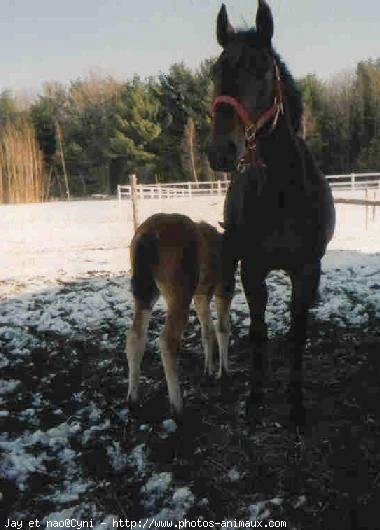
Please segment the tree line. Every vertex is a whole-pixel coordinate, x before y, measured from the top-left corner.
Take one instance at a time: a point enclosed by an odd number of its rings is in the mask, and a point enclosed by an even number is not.
[[[113,193],[118,183],[126,183],[130,173],[137,173],[140,182],[197,181],[219,178],[210,168],[206,154],[206,146],[211,124],[208,113],[212,98],[212,87],[210,69],[213,63],[212,59],[205,61],[194,71],[179,63],[172,65],[167,73],[154,78],[142,79],[137,76],[122,83],[110,77],[88,76],[65,85],[58,83],[47,83],[34,101],[22,102],[7,89],[0,93],[0,202],[16,202],[45,200],[50,197],[81,196],[96,193]],[[340,75],[325,83],[312,74],[298,80],[304,99],[304,112],[302,134],[309,144],[322,170],[327,174],[357,171],[375,171],[380,169],[380,60],[360,62],[354,72]]]

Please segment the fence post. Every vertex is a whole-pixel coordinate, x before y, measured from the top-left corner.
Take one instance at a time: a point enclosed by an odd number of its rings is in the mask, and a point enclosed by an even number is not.
[[[191,182],[188,182],[188,188],[189,196],[192,197],[192,193]]]
[[[217,194],[220,195],[221,195],[221,181],[219,180],[217,180]]]
[[[120,206],[121,203],[121,190],[120,185],[117,185],[117,195],[119,203]]]
[[[355,190],[355,175],[353,172],[351,175],[351,189],[354,190]]]
[[[366,217],[365,226],[366,230],[368,230],[369,212],[369,208],[368,204],[366,204],[365,209],[365,213]],[[368,188],[366,188],[365,191],[365,200],[368,201]]]
[[[133,222],[134,230],[136,230],[138,226],[138,222],[137,201],[137,189],[136,191],[137,183],[137,179],[135,174],[131,174],[133,175],[130,175],[131,195],[132,204],[133,218]]]
[[[376,217],[376,204],[374,204],[372,210],[372,221],[375,221]],[[373,200],[376,201],[377,197],[377,192],[378,191],[374,190],[373,195]]]

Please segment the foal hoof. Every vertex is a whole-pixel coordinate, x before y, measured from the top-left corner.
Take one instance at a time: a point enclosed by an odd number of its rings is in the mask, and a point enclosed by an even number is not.
[[[212,386],[215,380],[215,377],[213,373],[210,373],[206,371],[204,371],[201,380],[201,385]]]
[[[127,401],[127,406],[132,417],[138,417],[141,411],[141,407],[138,402],[139,401],[134,400],[128,396]]]
[[[232,388],[231,383],[231,378],[228,373],[223,372],[220,377],[219,379],[220,383],[220,387],[221,399],[226,403],[230,403],[234,401],[235,399],[235,395]]]
[[[170,415],[176,423],[178,426],[182,426],[184,424],[184,420],[185,414],[184,409],[179,409],[181,410],[176,409],[172,406],[170,406]]]

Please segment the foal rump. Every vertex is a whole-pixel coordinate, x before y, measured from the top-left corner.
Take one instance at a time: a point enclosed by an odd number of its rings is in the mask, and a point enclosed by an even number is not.
[[[135,298],[147,309],[151,307],[152,303],[158,295],[159,291],[166,291],[162,294],[170,295],[170,290],[182,291],[186,297],[191,299],[203,275],[203,269],[202,265],[205,260],[205,247],[203,240],[205,229],[202,223],[195,223],[189,217],[179,214],[161,214],[150,216],[137,230],[131,243],[132,285],[132,291]]]

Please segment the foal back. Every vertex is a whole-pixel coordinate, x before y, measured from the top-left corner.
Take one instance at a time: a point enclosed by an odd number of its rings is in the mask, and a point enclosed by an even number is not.
[[[137,230],[132,240],[130,249],[132,270],[132,290],[134,298],[135,312],[132,327],[127,338],[126,349],[129,367],[129,386],[128,399],[133,402],[137,401],[141,362],[146,344],[148,326],[154,304],[161,293],[167,303],[167,313],[165,325],[159,341],[161,355],[167,383],[170,402],[177,414],[182,413],[182,398],[178,379],[177,356],[185,326],[188,320],[191,301],[194,297],[196,311],[201,323],[203,348],[205,353],[205,371],[213,373],[213,345],[215,341],[215,333],[210,311],[210,302],[213,295],[221,293],[220,284],[220,248],[221,236],[216,229],[206,223],[195,223],[189,217],[179,214],[156,214],[147,219]],[[217,330],[217,340],[222,342],[221,353],[225,358],[227,354],[229,331],[228,324],[229,301],[221,297],[217,302],[218,319]],[[228,365],[226,360],[220,362],[219,372]]]

